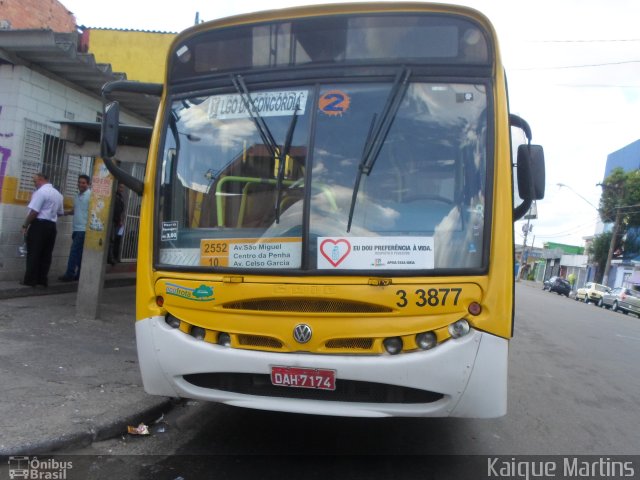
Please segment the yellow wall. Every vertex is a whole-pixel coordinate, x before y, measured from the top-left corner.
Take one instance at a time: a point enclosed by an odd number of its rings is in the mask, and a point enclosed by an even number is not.
[[[92,29],[89,32],[89,53],[93,53],[98,63],[111,63],[113,72],[125,72],[128,80],[134,80],[159,83],[163,81],[166,57],[170,44],[176,35],[175,33],[166,33],[122,30]]]

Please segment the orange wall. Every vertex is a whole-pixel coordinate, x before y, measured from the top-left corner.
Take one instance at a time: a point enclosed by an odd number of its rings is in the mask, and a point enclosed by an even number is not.
[[[0,21],[4,20],[9,22],[12,30],[25,29],[50,29],[56,32],[76,32],[76,20],[73,14],[57,0],[0,0]]]

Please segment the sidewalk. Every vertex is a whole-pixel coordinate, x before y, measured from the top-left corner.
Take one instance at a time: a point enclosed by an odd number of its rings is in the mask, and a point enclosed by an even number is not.
[[[0,281],[0,300],[4,299],[22,297],[26,296],[30,297],[63,293],[77,292],[78,282],[60,282],[55,275],[50,275],[48,288],[35,288],[28,286],[20,285],[18,281],[14,280],[6,281]],[[105,276],[105,287],[109,288],[112,287],[135,285],[135,264],[121,263],[114,267],[108,266]]]
[[[123,266],[107,272],[98,320],[77,319],[75,315],[75,307],[77,283],[51,282],[47,290],[21,286],[16,282],[0,282],[0,433],[0,455],[28,455],[84,446],[96,441],[126,433],[126,426],[152,422],[171,407],[171,399],[147,395],[143,389],[138,368],[134,327],[135,301],[135,273]]]
[[[516,280],[516,284],[524,285],[528,287],[537,288],[542,289],[542,283],[540,282],[529,280],[519,279],[521,280]]]

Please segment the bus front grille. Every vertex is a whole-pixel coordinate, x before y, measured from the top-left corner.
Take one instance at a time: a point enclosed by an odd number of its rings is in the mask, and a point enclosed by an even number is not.
[[[258,299],[235,301],[222,305],[223,309],[238,310],[269,311],[280,312],[319,313],[355,313],[359,314],[376,313],[387,313],[393,310],[386,306],[359,302],[329,299],[307,298],[269,298],[267,299]]]
[[[378,383],[340,379],[336,379],[336,389],[332,391],[326,390],[284,387],[272,385],[269,375],[240,373],[220,372],[216,373],[208,373],[190,374],[182,377],[191,384],[199,387],[249,395],[299,399],[367,403],[394,404],[416,404],[431,403],[442,399],[444,395],[439,393],[412,388]]]
[[[361,350],[371,350],[373,343],[373,338],[346,338],[344,339],[336,339],[330,340],[326,342],[326,348],[331,349]]]
[[[243,346],[258,347],[268,348],[275,349],[281,349],[283,346],[282,342],[274,338],[257,335],[240,334],[237,337],[239,345]]]

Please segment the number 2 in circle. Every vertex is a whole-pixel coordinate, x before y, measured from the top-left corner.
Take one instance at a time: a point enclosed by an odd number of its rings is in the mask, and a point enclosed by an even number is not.
[[[319,107],[320,111],[329,116],[337,116],[341,115],[349,109],[350,103],[350,97],[344,92],[340,90],[331,90],[321,95],[319,102]]]

